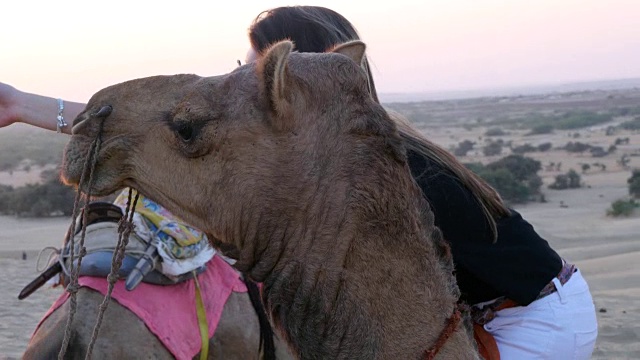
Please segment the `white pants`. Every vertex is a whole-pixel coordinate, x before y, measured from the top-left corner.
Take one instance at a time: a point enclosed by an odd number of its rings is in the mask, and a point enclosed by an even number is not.
[[[563,287],[557,279],[554,279],[557,291],[524,307],[509,308],[497,312],[495,318],[483,326],[496,340],[502,360],[543,359],[589,359],[592,353],[597,335],[597,324],[595,308],[586,282],[578,270]]]

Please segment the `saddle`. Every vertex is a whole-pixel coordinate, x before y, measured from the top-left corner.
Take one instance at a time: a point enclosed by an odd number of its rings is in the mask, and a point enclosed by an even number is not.
[[[92,202],[85,207],[87,223],[84,233],[84,246],[87,252],[83,257],[79,271],[79,276],[107,277],[111,269],[112,258],[120,236],[118,229],[119,223],[123,216],[121,208],[109,202]],[[133,290],[140,282],[144,282],[157,285],[173,285],[191,279],[205,270],[205,264],[194,271],[178,276],[167,276],[161,272],[160,257],[153,241],[146,241],[132,231],[129,236],[129,241],[125,248],[125,255],[118,273],[118,277],[126,280],[126,290]],[[18,299],[24,299],[44,284],[48,280],[59,274],[61,278],[60,283],[65,286],[70,282],[71,254],[70,244],[65,244],[61,250],[56,262],[51,265],[41,274],[21,291]],[[79,264],[76,256],[80,253],[80,241],[83,235],[83,217],[79,215],[79,220],[74,230],[74,268]]]

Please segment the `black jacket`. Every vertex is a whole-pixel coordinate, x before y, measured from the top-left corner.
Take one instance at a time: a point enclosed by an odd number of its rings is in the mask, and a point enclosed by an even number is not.
[[[535,300],[541,290],[562,269],[562,259],[518,212],[511,210],[511,216],[499,219],[497,223],[498,238],[496,243],[492,243],[491,233],[481,206],[471,192],[456,179],[431,160],[423,157],[412,151],[408,151],[408,159],[412,174],[421,188],[435,215],[435,223],[442,230],[445,240],[450,244],[456,271],[456,278],[462,294],[461,300],[471,305],[503,296],[507,297],[522,305],[527,305]]]

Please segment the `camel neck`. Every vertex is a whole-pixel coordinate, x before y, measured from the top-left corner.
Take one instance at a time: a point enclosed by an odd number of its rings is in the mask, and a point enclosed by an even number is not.
[[[263,222],[256,234],[258,240],[249,243],[263,245],[254,247],[250,256],[254,264],[246,269],[255,280],[264,282],[263,300],[274,321],[288,333],[295,349],[313,349],[311,353],[300,354],[301,358],[354,358],[358,357],[373,358],[390,349],[389,344],[403,342],[401,334],[422,333],[416,337],[423,341],[419,346],[423,350],[438,334],[429,332],[430,324],[444,322],[445,313],[433,312],[417,317],[428,308],[449,309],[456,300],[450,290],[453,277],[445,272],[432,243],[428,240],[434,224],[426,224],[421,218],[422,212],[419,191],[405,191],[414,187],[407,170],[407,177],[386,178],[378,176],[384,183],[363,180],[356,176],[349,186],[334,185],[328,188],[332,195],[331,199],[341,199],[335,194],[341,190],[345,197],[339,201],[323,201],[321,207],[310,206],[307,212],[286,218],[274,219],[272,223]],[[397,306],[399,291],[402,295],[403,306]],[[337,345],[346,342],[353,345],[347,347]],[[370,329],[367,335],[360,333],[363,329]],[[387,181],[393,182],[394,186],[388,186]]]

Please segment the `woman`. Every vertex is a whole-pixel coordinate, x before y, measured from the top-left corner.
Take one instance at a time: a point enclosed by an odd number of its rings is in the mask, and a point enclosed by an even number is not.
[[[554,358],[561,359],[582,359],[591,356],[597,334],[595,311],[588,286],[575,266],[567,263],[551,248],[517,212],[506,207],[493,189],[461,164],[447,151],[429,141],[400,116],[392,114],[404,139],[411,171],[433,209],[436,224],[442,231],[451,248],[462,302],[471,305],[476,329],[483,344],[486,358],[495,354],[490,348],[496,344],[502,359]],[[249,30],[251,48],[247,55],[247,63],[261,56],[271,43],[291,38],[299,52],[323,52],[342,42],[359,39],[357,32],[351,23],[337,12],[321,7],[298,6],[277,8],[263,12],[254,21]],[[20,121],[44,128],[55,129],[59,108],[55,99],[24,93],[5,85],[0,87],[0,126]],[[72,119],[83,109],[83,104],[65,103],[62,117]],[[375,85],[366,58],[361,66],[367,75],[372,98],[378,101]],[[60,125],[62,131],[69,133],[69,126]]]
[[[597,335],[595,310],[588,286],[575,266],[564,261],[518,212],[506,207],[493,189],[455,159],[450,153],[429,141],[400,116],[392,114],[405,141],[409,163],[412,173],[434,212],[436,225],[440,228],[451,248],[462,302],[471,305],[478,341],[484,356],[489,357],[491,345],[481,333],[488,332],[495,340],[502,359],[525,359],[532,358],[577,359],[590,358]],[[359,39],[357,32],[346,18],[327,8],[302,6],[298,7],[282,7],[266,11],[259,15],[249,29],[251,45],[246,61],[256,59],[270,44],[287,38],[292,40],[299,52],[323,52],[342,42]],[[362,66],[368,77],[372,97],[377,101],[378,97],[366,58]]]

